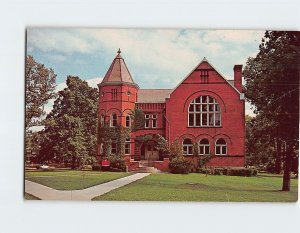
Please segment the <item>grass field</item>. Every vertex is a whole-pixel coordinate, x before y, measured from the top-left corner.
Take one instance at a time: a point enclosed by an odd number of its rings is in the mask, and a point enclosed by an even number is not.
[[[36,171],[32,172],[28,171],[29,172],[25,172],[25,179],[31,181],[53,188],[59,190],[78,190],[83,189],[103,183],[130,175],[130,173],[120,172],[108,172],[86,171],[53,171],[49,172],[43,171],[38,172]]]
[[[186,175],[174,174],[153,174],[143,179],[95,198],[92,200],[111,200],[134,201],[208,201],[241,202],[293,202],[297,201],[298,187],[298,179],[291,179],[291,192],[284,192],[280,191],[282,183],[282,177],[280,176],[265,174],[254,177],[215,176],[207,176],[200,174],[190,174]]]
[[[40,200],[40,199],[30,194],[26,193],[24,195],[24,199],[29,200]]]

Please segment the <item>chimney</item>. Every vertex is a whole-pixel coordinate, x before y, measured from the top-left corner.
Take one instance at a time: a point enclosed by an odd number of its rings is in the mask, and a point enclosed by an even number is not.
[[[242,65],[234,65],[234,69],[233,67],[234,73],[234,85],[237,89],[238,91],[242,93],[243,92],[242,81]]]

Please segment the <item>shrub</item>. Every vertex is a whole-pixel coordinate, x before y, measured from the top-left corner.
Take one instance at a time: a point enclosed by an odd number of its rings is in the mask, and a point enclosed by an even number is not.
[[[169,166],[169,168],[171,173],[180,174],[187,174],[191,171],[192,165],[191,163],[183,158],[174,158],[170,161]]]
[[[232,176],[245,176],[249,177],[252,176],[257,175],[257,170],[255,170],[247,168],[232,168],[227,171],[227,175]]]
[[[92,170],[92,166],[90,165],[82,165],[81,168],[81,170]]]
[[[110,162],[110,169],[111,171],[122,172],[120,171],[125,172],[126,170],[126,165],[125,161],[122,157],[114,155],[111,155],[108,159]]]
[[[100,171],[101,170],[101,166],[98,164],[93,164],[92,166],[92,170],[95,171]]]
[[[211,173],[213,175],[223,175],[223,170],[225,169],[221,168],[214,168]]]

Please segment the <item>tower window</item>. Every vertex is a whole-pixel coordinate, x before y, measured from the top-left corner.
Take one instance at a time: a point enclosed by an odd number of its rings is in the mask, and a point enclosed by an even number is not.
[[[100,119],[100,124],[102,128],[104,126],[105,118],[103,114],[101,114]]]
[[[110,118],[110,126],[112,127],[116,127],[117,125],[117,114],[113,113]]]
[[[112,140],[111,147],[111,152],[112,154],[116,154],[117,152],[117,145],[116,140]]]
[[[129,115],[128,114],[125,118],[125,127],[128,128],[131,126],[131,120]]]

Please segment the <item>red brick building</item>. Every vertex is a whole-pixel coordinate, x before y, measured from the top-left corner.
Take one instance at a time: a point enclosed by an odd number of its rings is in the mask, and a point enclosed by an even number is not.
[[[163,157],[156,148],[158,134],[163,136],[171,142],[177,139],[182,146],[184,156],[189,160],[193,160],[193,145],[197,143],[200,156],[206,154],[213,155],[207,165],[217,167],[244,166],[245,121],[244,123],[245,107],[244,95],[242,91],[242,65],[235,65],[233,69],[234,73],[234,80],[226,80],[205,58],[186,76],[178,86],[173,89],[140,89],[133,79],[119,51],[99,86],[99,112],[100,122],[109,121],[112,128],[118,123],[126,127],[131,127],[131,121],[129,116],[130,110],[136,107],[142,109],[145,115],[145,128],[131,133],[131,137],[126,140],[125,149],[125,157],[130,170],[135,169],[142,162],[162,170],[167,170],[169,160]],[[116,153],[116,143],[112,142],[111,152]],[[101,145],[99,145],[99,153],[101,153]]]

